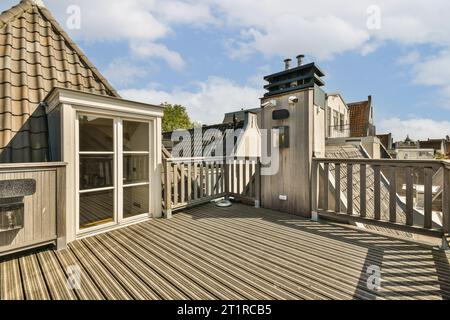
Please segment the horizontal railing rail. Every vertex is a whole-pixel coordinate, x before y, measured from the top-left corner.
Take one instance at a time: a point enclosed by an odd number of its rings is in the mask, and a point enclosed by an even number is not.
[[[311,187],[313,216],[320,216],[326,218],[336,218],[357,222],[377,225],[410,233],[415,233],[433,236],[447,236],[450,231],[450,162],[427,160],[420,161],[406,160],[344,159],[315,158],[313,162],[312,182]],[[432,202],[438,200],[434,195],[438,190],[442,193],[439,205],[440,211],[432,210],[437,206]],[[432,178],[440,172],[443,174],[442,180]],[[423,207],[415,206],[419,198],[423,200]],[[438,186],[433,185],[433,181],[442,181],[442,185]]]
[[[227,197],[234,197],[241,201],[249,203],[259,203],[259,160],[256,158],[244,157],[200,157],[196,158],[169,158],[163,159],[163,177],[162,181],[163,197],[163,206],[166,217],[170,217],[173,211],[179,210],[189,207],[206,203],[216,199]]]

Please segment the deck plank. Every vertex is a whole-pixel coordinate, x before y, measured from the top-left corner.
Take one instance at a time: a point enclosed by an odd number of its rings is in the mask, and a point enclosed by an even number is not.
[[[262,229],[262,232],[258,232],[258,228],[253,225],[249,228],[248,218],[245,223],[239,224],[238,219],[212,219],[215,223],[205,222],[210,225],[210,230],[216,233],[223,229],[222,234],[226,235],[233,232],[233,239],[243,238],[238,243],[252,244],[250,243],[257,241],[250,250],[258,250],[258,247],[273,247],[273,254],[287,261],[282,263],[286,266],[290,266],[294,270],[299,271],[304,267],[304,273],[314,277],[319,283],[322,278],[325,284],[331,285],[335,284],[337,288],[344,289],[347,281],[351,287],[355,285],[355,275],[358,276],[358,270],[362,270],[365,259],[367,264],[367,257],[359,262],[359,264],[353,264],[352,268],[347,267],[346,258],[337,264],[330,261],[334,260],[340,260],[333,257],[333,250],[328,250],[329,254],[325,261],[321,261],[321,256],[316,254],[311,257],[310,253],[317,253],[320,247],[310,247],[310,251],[302,249],[309,244],[306,240],[304,243],[295,243],[291,246],[285,239],[278,239],[278,232],[272,232],[266,229]],[[421,281],[424,283],[434,281],[434,285],[438,284],[435,276],[424,281],[407,277],[395,279],[396,286],[393,291],[398,291],[405,290],[398,295],[404,298],[411,285],[420,285]],[[359,298],[374,298],[372,293],[368,292],[365,282],[357,285],[358,289],[358,295],[364,294]],[[436,290],[436,286],[422,286],[422,290]],[[388,267],[383,262],[383,270]],[[327,245],[322,240],[322,246]],[[376,261],[372,261],[373,264],[380,263]],[[400,286],[404,283],[407,286]]]
[[[43,276],[48,284],[50,295],[53,300],[76,300],[78,299],[74,291],[69,289],[66,275],[62,269],[53,251],[44,251],[37,254],[37,257],[42,269]]]
[[[81,272],[80,283],[80,288],[74,289],[75,293],[80,300],[101,300],[105,299],[105,297],[92,279],[73,253],[70,249],[63,250],[55,253],[63,271],[67,275],[70,268],[77,266]]]
[[[111,273],[114,270],[109,270],[96,258],[85,244],[81,241],[77,241],[71,244],[72,250],[85,269],[93,279],[97,285],[102,288],[102,291],[108,300],[127,300],[132,299],[132,297],[117,280]]]
[[[26,300],[50,300],[51,298],[47,288],[47,285],[44,278],[37,259],[36,255],[29,255],[19,258],[19,260],[23,288]]]
[[[145,258],[141,260],[137,254],[136,256],[134,250],[126,250],[124,246],[122,246],[111,237],[105,234],[99,235],[98,239],[103,245],[108,247],[113,254],[120,260],[128,265],[136,275],[140,277],[142,281],[152,288],[162,299],[173,300],[183,300],[187,299],[187,296],[168,281],[160,274],[153,269],[151,264]]]
[[[229,298],[236,299],[241,299],[241,297],[205,272],[195,259],[190,259],[187,263],[184,257],[188,256],[188,253],[184,252],[180,255],[176,255],[176,250],[172,250],[168,243],[163,250],[157,243],[153,242],[147,237],[148,232],[140,233],[140,229],[133,230],[128,231],[130,235],[136,235],[132,238],[138,238],[139,243],[153,254],[173,266],[182,273],[191,278],[192,281],[198,284],[200,289],[199,292],[204,291],[208,293],[205,299],[225,299]],[[136,228],[140,228],[137,225]]]
[[[19,263],[17,259],[0,261],[0,300],[23,300],[24,298],[21,279],[20,272]]]
[[[184,251],[196,253],[199,256],[208,256],[210,262],[214,260],[210,259],[215,255],[221,257],[222,263],[226,262],[230,265],[239,266],[241,273],[244,269],[248,277],[256,281],[251,283],[255,286],[258,286],[260,291],[270,291],[272,295],[276,295],[276,299],[293,299],[297,298],[324,299],[324,297],[318,294],[306,289],[307,293],[300,290],[297,284],[291,282],[291,280],[276,274],[271,270],[262,267],[260,262],[250,255],[240,254],[236,249],[232,254],[229,250],[225,250],[220,247],[226,247],[225,242],[220,242],[220,246],[209,245],[208,240],[198,241],[187,232],[182,234],[184,241],[182,244],[178,244]],[[172,242],[173,244],[177,244],[177,239],[181,234],[172,229],[172,233],[157,233],[160,237]],[[152,232],[157,234],[156,224],[142,226]],[[242,277],[243,281],[246,278]],[[177,235],[172,236],[171,234]]]
[[[171,256],[163,256],[155,255],[149,247],[143,247],[141,239],[137,238],[131,244],[129,237],[130,231],[128,230],[125,234],[119,231],[110,236],[126,247],[137,255],[142,259],[154,266],[156,270],[166,275],[166,278],[180,290],[186,294],[191,299],[213,299],[214,297],[195,281],[190,278],[191,275],[185,271],[182,265],[178,264],[178,260],[171,259]]]
[[[171,220],[157,219],[76,241],[60,252],[40,250],[0,260],[0,299],[55,299],[59,300],[74,299],[250,299],[450,299],[450,254],[421,245],[333,223],[315,222],[275,211],[236,204],[229,208],[219,208],[209,204],[178,212]],[[376,291],[368,289],[366,269],[370,266],[380,266],[382,282],[381,289]],[[67,289],[68,269],[78,265],[82,276],[79,290]]]
[[[215,290],[220,297],[228,292],[228,295],[222,298],[229,299],[242,299],[242,297],[249,299],[269,299],[271,296],[255,289],[251,286],[248,285],[244,279],[248,279],[252,275],[241,272],[243,270],[228,268],[226,261],[214,259],[202,251],[201,258],[184,249],[167,241],[165,250],[169,251],[175,255],[180,259],[184,259],[184,264],[192,264],[196,269],[201,271],[208,276],[215,279],[215,286],[218,286],[219,291]],[[141,235],[149,233],[146,229],[141,229],[141,226],[136,226]]]
[[[117,280],[132,296],[136,300],[155,300],[160,297],[135,274],[129,270],[126,264],[115,258],[113,254],[96,239],[96,237],[83,239],[84,244],[91,249],[92,252],[95,256],[114,276]]]

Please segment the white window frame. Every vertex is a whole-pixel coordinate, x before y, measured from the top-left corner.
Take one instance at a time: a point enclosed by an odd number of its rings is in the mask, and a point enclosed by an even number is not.
[[[142,221],[152,217],[152,203],[151,190],[152,182],[150,173],[153,159],[151,154],[152,148],[152,128],[155,124],[155,119],[149,119],[135,118],[131,116],[124,116],[121,114],[107,114],[103,112],[91,112],[83,110],[76,110],[75,115],[75,189],[76,193],[75,206],[75,213],[76,235],[78,238],[109,230],[126,225]],[[79,119],[80,115],[93,116],[108,119],[113,119],[114,133],[114,152],[80,152],[79,147]],[[80,155],[84,154],[114,154],[114,186],[110,187],[87,190],[80,191],[80,184],[79,180],[80,176]],[[89,228],[84,229],[80,229],[80,194],[98,191],[104,191],[106,190],[115,190],[114,195],[114,207],[113,222],[107,223]],[[148,132],[149,135],[148,140],[149,144],[148,151],[131,152],[123,152],[123,121],[147,123],[149,127]],[[149,158],[148,165],[148,171],[149,173],[148,182],[137,183],[124,186],[123,181],[123,154],[147,154]],[[137,186],[148,185],[149,212],[127,218],[123,218],[123,188]]]

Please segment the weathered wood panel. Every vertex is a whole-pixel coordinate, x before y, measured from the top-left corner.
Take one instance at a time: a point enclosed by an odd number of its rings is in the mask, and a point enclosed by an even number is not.
[[[65,166],[62,164],[37,164],[35,165],[18,165],[14,167],[10,165],[0,165],[0,180],[33,179],[36,183],[36,192],[32,195],[23,198],[24,208],[24,227],[18,230],[2,232],[0,234],[0,255],[25,248],[56,241],[59,238],[58,244],[63,248],[65,241]]]

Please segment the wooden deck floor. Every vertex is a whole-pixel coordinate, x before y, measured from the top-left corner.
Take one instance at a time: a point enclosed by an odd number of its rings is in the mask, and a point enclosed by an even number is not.
[[[413,244],[333,224],[317,223],[269,210],[257,209],[242,205],[235,205],[231,208],[221,209],[208,204],[175,215],[172,220],[154,220],[75,242],[66,250],[59,252],[44,250],[23,256],[0,261],[0,299],[444,299],[450,299],[450,255]],[[372,265],[381,267],[382,289],[375,291],[367,289],[367,268]],[[67,289],[67,274],[70,266],[78,266],[81,271],[81,290],[71,290]]]

